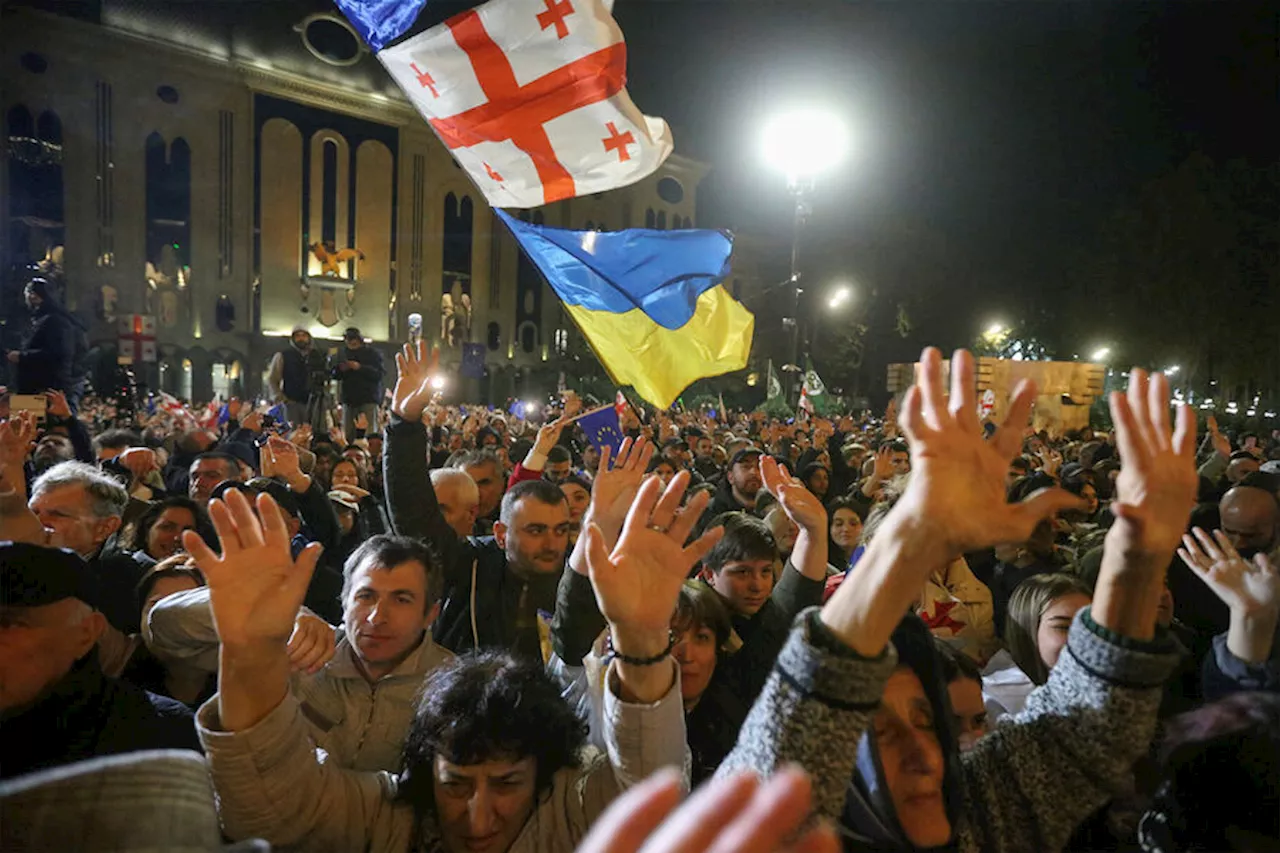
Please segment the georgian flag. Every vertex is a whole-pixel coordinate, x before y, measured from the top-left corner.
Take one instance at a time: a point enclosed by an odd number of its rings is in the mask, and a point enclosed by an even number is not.
[[[336,0],[341,11],[376,51],[379,59],[493,207],[527,208],[625,186],[652,174],[674,149],[666,122],[641,114],[625,91],[626,50],[623,36],[605,0],[494,0],[450,18],[442,24],[386,47],[412,29],[421,0]]]

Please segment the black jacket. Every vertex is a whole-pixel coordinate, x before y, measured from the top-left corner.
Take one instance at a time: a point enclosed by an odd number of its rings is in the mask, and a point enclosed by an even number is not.
[[[0,720],[0,778],[10,778],[26,773],[101,756],[153,749],[181,749],[200,750],[191,710],[178,701],[152,694],[130,683],[103,676],[95,651],[78,661],[49,694],[29,708]]]
[[[553,613],[560,573],[521,578],[508,567],[504,551],[492,537],[458,537],[441,512],[427,469],[427,432],[421,423],[407,422],[393,415],[387,430],[384,451],[384,478],[391,524],[396,533],[428,542],[440,556],[445,575],[440,615],[431,629],[436,643],[458,654],[478,647],[504,649],[523,656],[541,658],[537,611]]]
[[[331,359],[330,366],[332,376],[340,381],[341,389],[341,399],[344,404],[356,406],[381,403],[382,397],[382,380],[385,370],[381,355],[371,347],[366,345],[354,350],[344,347]],[[349,361],[356,361],[362,366],[357,370],[340,370],[339,366]]]
[[[283,393],[287,401],[307,403],[313,395],[318,396],[323,393],[326,376],[326,364],[324,354],[313,347],[304,353],[291,344],[282,351],[283,360],[281,382]]]
[[[21,394],[36,394],[51,389],[72,393],[81,379],[76,363],[77,342],[83,333],[83,328],[77,319],[58,306],[43,306],[33,315],[32,323],[19,348],[20,355],[14,371],[14,392]]]

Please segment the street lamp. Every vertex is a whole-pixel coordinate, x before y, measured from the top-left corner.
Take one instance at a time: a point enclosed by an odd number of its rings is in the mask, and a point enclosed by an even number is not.
[[[1096,362],[1105,362],[1111,353],[1111,348],[1103,346],[1097,349],[1091,354],[1091,361]]]
[[[1173,365],[1164,369],[1165,376],[1173,376],[1178,374],[1180,370],[1180,365]]]
[[[791,252],[791,280],[794,287],[792,317],[782,319],[785,327],[789,327],[791,334],[791,363],[798,364],[800,359],[800,299],[803,289],[800,285],[798,255],[801,230],[811,212],[811,198],[817,177],[839,165],[847,155],[849,144],[848,130],[841,118],[829,110],[810,107],[779,114],[766,123],[763,131],[761,152],[765,163],[771,168],[784,175],[794,202],[793,228]],[[794,376],[790,382],[789,395],[796,390],[797,382]]]
[[[846,286],[838,286],[832,293],[828,300],[828,305],[829,309],[834,310],[838,309],[851,299],[852,295],[852,291],[850,287]]]

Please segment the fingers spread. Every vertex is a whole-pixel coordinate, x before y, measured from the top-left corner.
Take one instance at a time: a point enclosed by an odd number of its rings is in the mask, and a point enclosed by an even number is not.
[[[933,429],[939,429],[943,422],[942,412],[945,411],[945,400],[942,378],[941,353],[937,348],[929,347],[922,352],[920,366],[920,373],[915,386],[921,390],[922,396],[923,415],[926,423]]]
[[[633,787],[612,804],[593,826],[577,853],[634,853],[680,802],[682,795],[680,774],[672,769],[663,769]]]
[[[913,386],[907,390],[903,399],[902,410],[899,417],[899,424],[909,441],[915,444],[920,443],[933,430],[926,424],[923,414],[923,405],[921,392],[918,386]]]
[[[994,436],[995,446],[1004,458],[1011,459],[1022,446],[1022,435],[1030,414],[1036,393],[1036,385],[1028,380],[1022,380],[1017,385],[1011,398],[1006,417]]]
[[[668,820],[661,826],[644,847],[645,853],[705,853],[724,829],[739,816],[747,806],[760,783],[754,774],[749,772],[716,778],[701,788]]]
[[[717,527],[706,532],[697,540],[684,549],[683,553],[686,558],[686,568],[691,567],[702,560],[722,538],[724,534],[724,527]]]
[[[954,418],[969,431],[976,431],[981,428],[978,420],[974,378],[974,362],[971,353],[963,349],[957,349],[952,356],[950,373],[951,387],[951,395],[949,408]]]
[[[1152,437],[1158,448],[1167,449],[1171,446],[1171,428],[1169,412],[1169,387],[1167,377],[1162,373],[1156,373],[1150,379],[1148,391],[1148,407],[1152,431]]]

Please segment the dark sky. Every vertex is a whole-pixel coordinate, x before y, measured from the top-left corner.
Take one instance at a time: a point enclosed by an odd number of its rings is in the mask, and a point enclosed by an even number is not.
[[[643,111],[668,119],[676,134],[676,150],[714,162],[717,172],[704,188],[706,224],[728,224],[746,231],[777,231],[790,213],[780,180],[760,164],[757,140],[764,115],[807,98],[844,110],[855,138],[855,152],[842,172],[823,180],[813,230],[816,239],[831,239],[891,218],[913,221],[961,243],[982,262],[1017,264],[1046,243],[1072,244],[1088,236],[1120,201],[1197,149],[1216,159],[1276,160],[1280,151],[1280,125],[1277,121],[1277,5],[1263,2],[968,2],[674,2],[618,0],[614,10],[629,45],[629,92]]]

